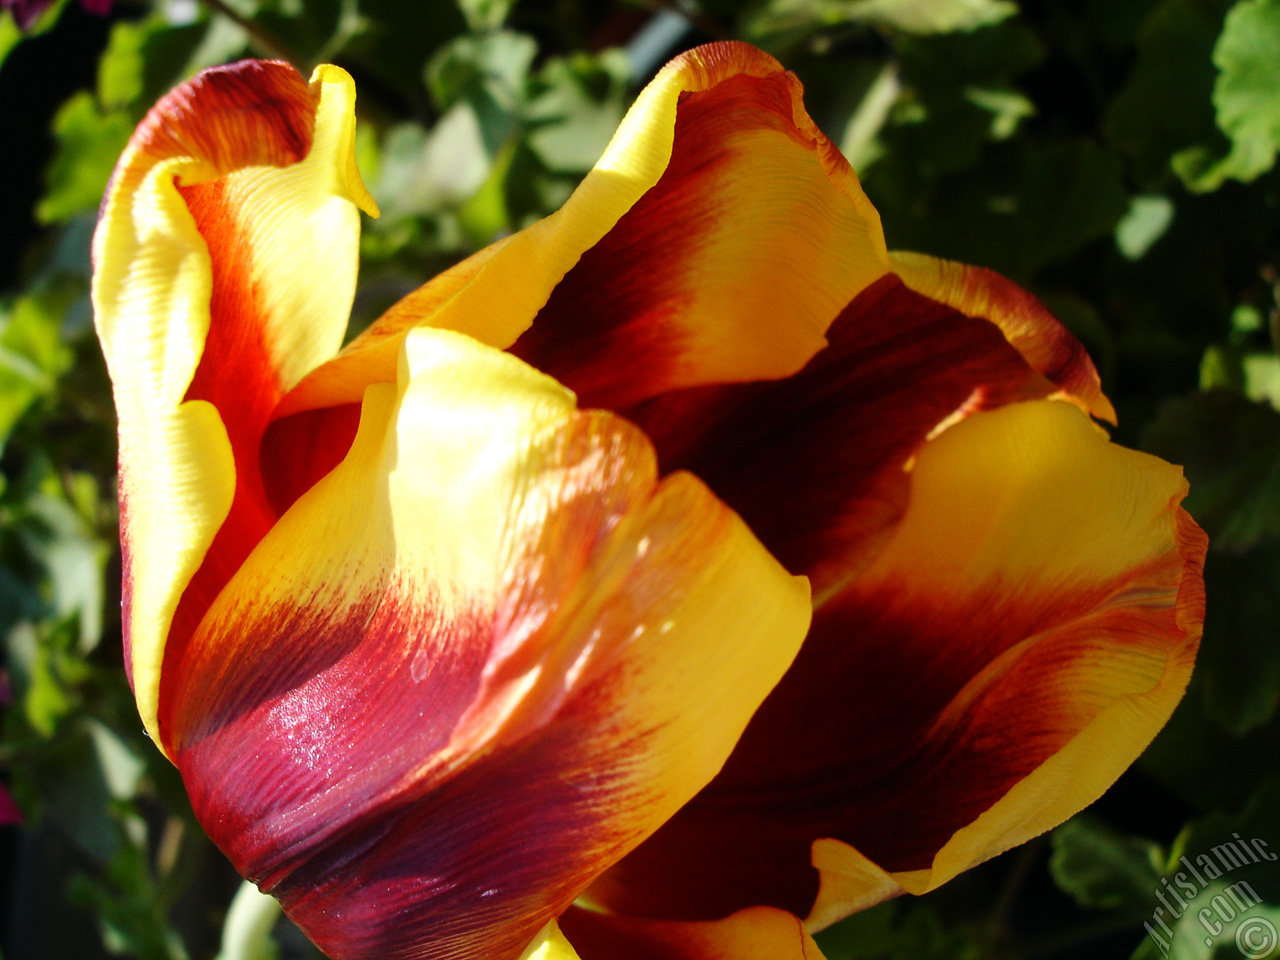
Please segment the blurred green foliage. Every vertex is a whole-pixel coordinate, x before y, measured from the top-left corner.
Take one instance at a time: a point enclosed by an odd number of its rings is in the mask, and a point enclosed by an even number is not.
[[[0,631],[13,698],[2,718],[0,769],[26,820],[0,837],[0,948],[9,960],[52,957],[251,958],[315,956],[310,947],[249,890],[227,912],[239,883],[195,826],[175,773],[143,736],[120,664],[111,392],[90,330],[88,246],[97,204],[119,151],[154,99],[202,67],[249,55],[285,57],[302,69],[333,60],[355,75],[360,95],[359,165],[384,215],[366,224],[356,330],[436,271],[558,207],[600,153],[631,98],[667,56],[700,42],[737,36],[768,49],[802,77],[811,114],[855,163],[893,245],[992,266],[1036,291],[1090,348],[1122,417],[1116,438],[1185,465],[1192,491],[1186,505],[1211,535],[1208,618],[1200,663],[1186,700],[1141,762],[1089,814],[923,898],[883,903],[820,936],[832,960],[907,958],[1190,957],[1238,956],[1229,925],[1206,941],[1196,910],[1236,879],[1248,879],[1265,901],[1250,913],[1280,923],[1280,869],[1262,862],[1202,886],[1167,932],[1152,920],[1182,863],[1238,835],[1280,846],[1280,377],[1280,172],[1280,0],[709,0],[681,3],[568,0],[216,0],[121,0],[97,59],[97,80],[38,121],[51,132],[42,193],[29,199],[29,223],[4,227],[22,242],[20,284],[0,292]],[[57,58],[20,58],[23,44],[67,42],[86,16],[64,2],[51,7],[28,38],[0,15],[0,93],[43,83]]]

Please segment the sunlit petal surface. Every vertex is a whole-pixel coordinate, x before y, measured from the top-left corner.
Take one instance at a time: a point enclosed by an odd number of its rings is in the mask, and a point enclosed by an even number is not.
[[[279,898],[292,918],[333,958],[531,960],[822,960],[811,933],[893,894],[920,893],[1057,824],[1101,795],[1163,725],[1187,685],[1202,621],[1204,537],[1179,506],[1187,488],[1177,467],[1112,445],[1093,419],[1115,419],[1084,348],[1030,294],[990,271],[885,249],[878,216],[848,165],[802,109],[800,83],[760,50],[730,42],[683,53],[644,90],[596,167],[559,212],[465,260],[407,297],[340,351],[355,284],[359,209],[376,212],[354,166],[354,85],[341,69],[321,66],[308,85],[285,64],[250,62],[207,72],[161,101],[135,135],[111,183],[95,242],[94,306],[120,413],[126,660],[145,725],[181,770],[199,821],[242,873]]]
[[[371,207],[352,162],[354,87],[337,68],[320,68],[310,85],[283,64],[249,62],[206,72],[159,102],[133,136],[108,188],[94,245],[94,301],[96,321],[114,386],[120,429],[122,540],[125,563],[126,661],[147,729],[164,745],[156,720],[162,660],[175,654],[215,593],[271,522],[258,481],[257,445],[272,408],[282,392],[340,345],[355,285],[359,202]],[[319,233],[328,239],[320,249],[301,249],[296,237]],[[181,596],[194,576],[182,622],[170,630]]]
[[[1186,687],[1204,606],[1200,572],[1205,537],[1176,506],[1186,490],[1179,471],[1156,459],[1113,446],[1070,404],[1045,400],[974,415],[923,447],[911,472],[910,506],[881,551],[848,583],[818,603],[813,629],[795,665],[756,716],[724,772],[708,789],[601,883],[595,894],[603,901],[644,915],[705,919],[761,902],[808,914],[819,886],[809,848],[819,838],[836,838],[857,850],[909,891],[923,892],[966,868],[1055,825],[1100,795],[1163,725]],[[864,892],[844,883],[839,896],[860,902]],[[828,902],[821,911],[828,922],[843,911]],[[859,882],[876,886],[874,871]]]
[[[407,339],[399,384],[369,390],[357,439],[343,464],[295,504],[265,538],[214,604],[173,677],[174,749],[199,818],[241,871],[277,896],[317,942],[340,957],[488,957],[519,950],[599,872],[655,829],[716,773],[752,713],[792,659],[810,619],[807,587],[777,566],[738,519],[687,473],[656,481],[652,451],[640,431],[608,413],[576,413],[570,393],[516,359],[449,332],[420,329]]]

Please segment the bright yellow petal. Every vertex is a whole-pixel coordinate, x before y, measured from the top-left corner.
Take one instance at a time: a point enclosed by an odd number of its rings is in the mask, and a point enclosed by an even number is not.
[[[782,377],[800,368],[824,343],[824,332],[841,309],[863,288],[889,271],[879,220],[848,165],[802,109],[800,84],[772,58],[744,44],[726,42],[692,50],[670,63],[643,91],[598,163],[561,210],[431,284],[393,310],[333,363],[314,374],[286,404],[285,412],[358,401],[363,383],[393,379],[396,341],[412,325],[454,329],[515,353],[576,390],[586,405],[616,408],[657,392],[691,384]]]
[[[125,561],[127,663],[146,728],[165,749],[157,718],[161,668],[173,615],[185,588],[203,562],[236,498],[253,514],[253,494],[241,489],[255,472],[257,443],[275,398],[339,347],[354,289],[359,204],[372,208],[353,166],[352,80],[338,68],[320,67],[309,86],[286,65],[249,62],[206,72],[161,100],[136,132],[116,169],[95,235],[93,300],[97,327],[115,390],[120,436],[122,527]]]
[[[518,960],[580,960],[579,956],[560,930],[554,919],[543,928],[526,949]]]
[[[399,384],[370,387],[357,439],[343,463],[300,498],[267,535],[214,604],[180,666],[170,675],[175,755],[200,820],[238,868],[273,892],[323,950],[392,957],[431,937],[442,955],[498,957],[521,949],[601,871],[652,832],[716,773],[757,706],[788,666],[808,628],[808,585],[784,571],[739,520],[688,473],[657,480],[652,448],[636,428],[607,412],[577,412],[572,394],[515,358],[452,332],[421,329],[405,339]]]
[[[1025,597],[1058,592],[1065,608],[1091,584],[1113,584],[1103,602],[1063,625],[1047,617],[1044,631],[1002,651],[961,690],[934,722],[931,737],[959,736],[977,743],[1015,722],[1020,729],[1006,729],[1002,766],[1031,768],[971,822],[954,832],[925,869],[888,873],[846,844],[830,838],[814,844],[814,864],[822,873],[822,887],[808,922],[813,930],[898,892],[925,893],[966,870],[1061,823],[1100,797],[1161,729],[1184,693],[1194,662],[1204,610],[1199,574],[1205,537],[1176,505],[1186,489],[1179,470],[1151,457],[1109,444],[1062,403],[1023,404],[967,421],[925,449],[915,473],[912,509],[897,536],[858,589],[900,591],[901,603],[937,604],[931,597],[977,595],[996,582]],[[925,586],[908,587],[907,576]],[[992,619],[1009,613],[995,608]]]
[[[561,924],[582,960],[825,960],[825,956],[797,917],[785,911],[767,907],[756,907],[739,911],[721,920],[700,922],[656,921],[597,913],[575,907],[561,918]]]
[[[1200,634],[1204,537],[1179,506],[1187,487],[1177,467],[1109,443],[1086,416],[1068,402],[1033,400],[970,416],[923,446],[915,459],[906,513],[875,556],[820,605],[800,656],[757,713],[719,777],[650,839],[598,881],[592,897],[615,911],[675,919],[703,919],[759,902],[786,908],[822,925],[894,892],[929,890],[973,865],[1052,827],[1097,798],[1135,759],[1168,718],[1187,684]]]

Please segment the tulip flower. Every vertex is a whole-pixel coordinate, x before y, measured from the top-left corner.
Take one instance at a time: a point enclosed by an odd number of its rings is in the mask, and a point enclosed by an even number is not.
[[[94,306],[118,409],[126,664],[145,728],[183,775],[197,818],[240,873],[273,895],[320,948],[334,958],[815,958],[814,931],[888,896],[923,892],[1059,823],[1101,795],[1165,723],[1190,677],[1202,614],[1203,536],[1179,505],[1187,489],[1179,468],[1111,444],[1098,421],[1114,417],[1084,350],[1031,295],[986,270],[886,250],[878,216],[846,162],[804,112],[798,81],[755,48],[727,42],[682,54],[643,91],[602,158],[561,210],[439,275],[342,348],[356,278],[359,211],[377,212],[354,164],[354,84],[340,68],[322,65],[308,83],[284,63],[247,62],[207,71],[162,99],[139,127],[114,172],[95,237]]]

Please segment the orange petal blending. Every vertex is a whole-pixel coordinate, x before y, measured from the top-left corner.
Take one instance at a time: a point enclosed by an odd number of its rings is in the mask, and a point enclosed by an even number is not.
[[[188,589],[170,636],[170,655],[177,657],[207,604],[269,526],[272,519],[263,509],[257,448],[271,412],[283,393],[280,378],[267,357],[251,280],[243,275],[243,261],[234,254],[240,239],[235,218],[227,215],[220,180],[180,189],[210,250],[213,290],[210,311],[213,317],[199,366],[186,392],[187,399],[205,399],[216,405],[235,449],[238,485],[232,512]],[[314,100],[303,79],[288,65],[267,62],[212,69],[162,99],[139,126],[107,192],[129,193],[152,168],[176,157],[196,157],[221,174],[257,164],[285,165],[299,161],[310,150],[315,108]],[[125,562],[125,604],[129,604],[128,462],[121,459],[122,548]],[[126,668],[131,667],[126,630]]]
[[[241,873],[272,894],[331,957],[607,960],[816,960],[814,932],[885,897],[922,892],[1058,824],[1101,795],[1163,726],[1190,678],[1202,621],[1204,536],[1180,507],[1186,488],[1179,469],[1110,444],[1094,419],[1115,420],[1086,352],[1031,294],[989,271],[886,249],[878,217],[849,166],[804,111],[799,81],[749,45],[722,42],[681,54],[647,87],[597,167],[559,213],[476,254],[412,294],[341,351],[341,322],[354,288],[356,206],[373,211],[351,159],[349,77],[324,67],[309,84],[283,63],[248,62],[205,72],[161,101],[138,129],[112,180],[95,244],[95,308],[120,411],[126,658],[145,722],[182,773],[200,822]],[[197,512],[165,571],[163,518]],[[338,251],[312,279],[288,267],[310,245]]]

